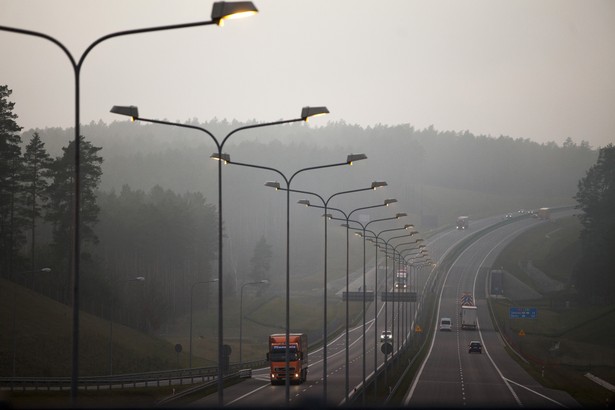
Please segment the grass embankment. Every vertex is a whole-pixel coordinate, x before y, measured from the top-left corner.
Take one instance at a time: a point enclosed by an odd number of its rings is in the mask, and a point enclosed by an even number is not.
[[[585,374],[589,372],[615,385],[615,305],[603,306],[589,306],[575,292],[571,279],[573,266],[579,253],[578,238],[581,226],[575,217],[545,223],[521,235],[504,250],[493,265],[501,266],[528,286],[542,294],[540,298],[525,301],[520,294],[508,299],[491,299],[493,310],[503,334],[516,351],[528,361],[522,364],[538,381],[549,387],[565,390],[584,406],[604,406],[607,400],[614,402],[615,394],[586,378]],[[529,274],[524,266],[529,261],[542,271],[548,278],[561,282],[563,286],[557,290],[550,290],[536,275]],[[536,319],[509,319],[509,307],[537,307],[538,314]]]

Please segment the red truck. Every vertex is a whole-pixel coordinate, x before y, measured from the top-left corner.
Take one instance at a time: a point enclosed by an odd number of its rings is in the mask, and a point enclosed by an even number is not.
[[[300,384],[307,380],[308,366],[308,354],[307,335],[303,333],[291,333],[289,336],[289,364],[290,382]],[[286,376],[286,334],[273,334],[269,336],[269,350],[267,354],[267,359],[270,363],[270,372],[271,384],[285,384]]]

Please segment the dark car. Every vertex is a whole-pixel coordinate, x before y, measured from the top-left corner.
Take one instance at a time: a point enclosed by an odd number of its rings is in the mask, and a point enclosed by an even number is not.
[[[474,352],[478,353],[482,353],[482,347],[481,342],[477,341],[471,341],[469,345],[469,353],[473,353]]]

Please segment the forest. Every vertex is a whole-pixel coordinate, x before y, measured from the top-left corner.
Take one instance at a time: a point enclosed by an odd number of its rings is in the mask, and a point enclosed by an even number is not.
[[[329,196],[338,192],[368,187],[374,181],[387,181],[387,188],[373,192],[337,197],[332,206],[346,211],[396,198],[395,209],[363,212],[357,218],[384,218],[403,211],[422,234],[452,224],[458,214],[476,218],[545,206],[574,205],[579,182],[598,158],[599,148],[569,138],[561,145],[500,136],[475,135],[468,131],[440,131],[431,127],[419,130],[408,124],[362,127],[345,122],[324,122],[320,125],[294,124],[250,130],[233,136],[224,148],[234,161],[266,167],[270,170],[229,165],[223,166],[223,192],[225,291],[232,298],[246,280],[269,279],[268,293],[282,290],[286,247],[285,195],[263,185],[268,181],[277,181],[287,188]],[[117,120],[110,124],[95,122],[81,126],[82,172],[82,288],[83,310],[108,318],[110,297],[115,299],[114,319],[147,332],[156,332],[187,314],[193,283],[213,280],[217,267],[217,163],[209,158],[216,148],[207,134],[181,128]],[[70,238],[74,169],[74,130],[57,128],[22,130],[10,103],[10,89],[2,86],[0,110],[0,229],[1,275],[69,304]],[[295,204],[306,195],[291,194],[291,235],[289,239],[292,275],[320,275],[322,255],[322,214]],[[331,277],[343,274],[344,230],[332,224],[330,230]],[[196,118],[186,122],[206,129],[219,138],[246,124],[216,118],[200,123]],[[348,154],[364,153],[368,158],[346,167],[296,172],[309,167],[343,162]],[[200,297],[194,307],[205,309],[211,301]],[[354,267],[359,263],[359,246],[352,250]],[[137,277],[146,277],[143,283],[126,283]],[[40,270],[48,267],[52,271],[43,275]],[[293,175],[292,186],[284,184]]]

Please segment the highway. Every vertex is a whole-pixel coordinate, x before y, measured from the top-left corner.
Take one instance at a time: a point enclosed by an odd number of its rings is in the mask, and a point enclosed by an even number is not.
[[[489,317],[485,300],[486,274],[496,256],[510,240],[525,230],[541,222],[531,218],[516,218],[507,224],[481,237],[458,256],[446,273],[442,288],[434,288],[435,270],[431,268],[418,269],[412,281],[419,294],[418,303],[398,304],[407,307],[407,314],[401,314],[395,303],[388,303],[387,325],[394,333],[394,349],[399,349],[398,336],[403,332],[415,338],[413,317],[420,308],[426,294],[433,291],[438,293],[438,313],[433,319],[436,323],[441,316],[453,318],[453,332],[435,332],[433,340],[429,342],[429,353],[410,386],[401,386],[406,392],[403,405],[411,407],[579,407],[567,393],[546,389],[537,383],[509,356]],[[280,407],[285,405],[285,386],[271,386],[267,368],[254,371],[251,379],[224,389],[224,405],[242,407]],[[329,336],[327,369],[327,405],[333,407],[345,404],[345,332],[334,337]],[[310,353],[309,379],[303,384],[290,386],[290,406],[304,406],[323,405],[322,348]],[[468,231],[447,230],[431,237],[427,243],[431,258],[438,261],[474,232],[502,221],[501,217],[472,222]],[[378,329],[374,328],[374,315],[373,304],[369,304],[366,313],[366,374],[368,382],[374,371],[374,347],[378,366],[383,366],[384,356],[380,351],[380,343],[374,344],[384,327],[384,303],[378,301]],[[361,322],[349,331],[349,394],[352,399],[361,389],[363,369],[363,327]],[[474,293],[479,313],[479,330],[460,330],[459,325],[459,297],[465,290]],[[467,347],[471,340],[480,340],[485,348],[482,354],[468,354]],[[214,393],[191,404],[198,406],[217,406],[217,397]],[[362,275],[353,274],[350,289],[355,291],[362,283]],[[367,272],[367,283],[373,283],[374,267]],[[386,283],[392,288],[393,279],[389,277]],[[359,395],[355,403],[363,403]],[[390,379],[387,384],[393,385],[395,381]],[[379,290],[384,290],[382,280]]]
[[[404,399],[404,405],[410,407],[522,407],[545,408],[580,407],[567,393],[544,388],[531,378],[509,355],[504,348],[504,343],[496,331],[489,315],[485,297],[488,283],[488,273],[495,258],[508,242],[525,230],[539,223],[547,222],[525,218],[517,220],[483,236],[460,254],[446,273],[444,285],[440,290],[438,313],[433,320],[437,322],[441,316],[453,318],[453,332],[436,331],[428,354]],[[472,292],[478,308],[478,330],[461,330],[459,313],[460,298],[463,292]],[[468,353],[468,345],[471,340],[482,341],[483,354]]]

